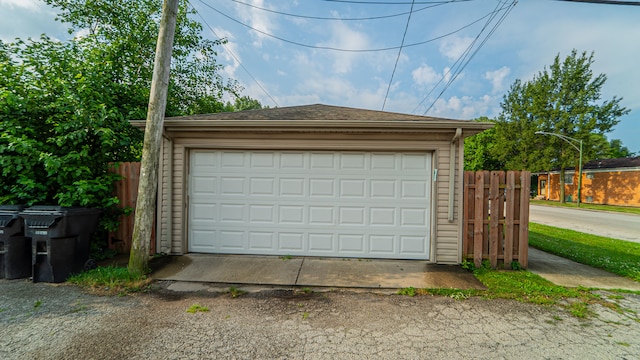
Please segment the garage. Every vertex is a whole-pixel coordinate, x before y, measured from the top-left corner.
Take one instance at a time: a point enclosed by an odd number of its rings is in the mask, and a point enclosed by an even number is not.
[[[331,151],[192,151],[190,155],[189,190],[189,252],[270,255],[291,255],[428,260],[430,235],[431,153],[357,152]]]
[[[164,119],[161,157],[159,167],[156,230],[156,250],[173,256],[191,253],[355,258],[406,259],[442,264],[458,264],[462,257],[462,222],[463,139],[493,126],[487,123],[315,104],[225,113],[204,114]],[[144,121],[133,121],[134,125],[144,129]]]

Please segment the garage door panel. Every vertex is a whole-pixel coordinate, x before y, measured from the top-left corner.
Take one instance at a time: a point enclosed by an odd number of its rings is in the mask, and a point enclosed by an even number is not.
[[[397,245],[396,236],[392,235],[371,235],[369,239],[370,252],[379,256],[392,256],[397,253]]]
[[[386,227],[392,227],[396,226],[397,222],[396,215],[396,208],[385,208],[371,207],[370,210],[369,225],[379,227],[379,226]]]
[[[278,246],[279,244],[279,250],[287,252],[300,253],[304,252],[305,249],[304,244],[304,233],[300,232],[280,232],[278,238],[279,236]]]
[[[425,237],[415,236],[401,236],[399,241],[400,245],[400,253],[409,255],[414,254],[420,254],[424,253],[425,249],[426,239]]]
[[[305,178],[279,178],[279,185],[280,187],[278,192],[281,197],[293,197],[298,198],[304,196],[305,192]]]
[[[365,207],[339,207],[339,216],[338,225],[358,225],[362,226],[365,225]]]
[[[271,252],[275,250],[275,234],[271,232],[264,232],[250,231],[248,237],[249,235],[249,249],[255,251],[262,251],[267,250]]]
[[[197,252],[327,256],[427,259],[429,255],[431,163],[431,153],[316,152],[206,151],[192,151],[189,177],[189,250]]]
[[[334,234],[330,233],[309,233],[309,251],[325,253],[331,253],[335,252],[335,238]]]
[[[219,243],[220,249],[225,250],[242,250],[248,247],[245,243],[245,231],[222,230],[218,232],[219,238]]]
[[[308,223],[311,225],[335,225],[334,214],[334,210],[333,206],[309,206],[309,212]]]
[[[365,246],[364,235],[352,234],[339,234],[338,237],[339,251],[344,253],[365,255]]]

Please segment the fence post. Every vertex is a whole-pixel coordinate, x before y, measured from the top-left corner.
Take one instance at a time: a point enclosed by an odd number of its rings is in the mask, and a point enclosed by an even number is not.
[[[528,268],[528,230],[529,214],[530,192],[531,173],[528,171],[521,171],[521,189],[520,212],[520,222],[519,251],[518,260],[522,268]]]
[[[474,200],[475,204],[474,219],[474,237],[473,241],[474,257],[474,263],[476,267],[480,267],[482,263],[483,249],[484,221],[483,215],[484,211],[484,174],[481,172],[477,172],[475,176],[475,191]]]

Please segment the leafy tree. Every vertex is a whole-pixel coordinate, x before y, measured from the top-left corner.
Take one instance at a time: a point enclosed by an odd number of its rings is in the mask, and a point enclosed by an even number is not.
[[[494,147],[495,155],[504,162],[507,169],[527,169],[533,171],[549,170],[553,168],[561,168],[561,201],[564,201],[564,169],[578,164],[579,153],[570,144],[555,136],[535,135],[539,131],[563,135],[583,141],[583,161],[587,161],[597,156],[597,149],[594,145],[594,135],[602,135],[610,131],[629,110],[620,105],[621,98],[614,97],[609,100],[601,101],[601,90],[606,80],[606,75],[602,74],[595,76],[591,68],[594,61],[593,53],[589,55],[585,52],[579,54],[575,50],[563,60],[557,55],[552,65],[539,73],[530,81],[524,82],[517,79],[503,99],[501,113],[498,117],[495,129],[498,146]]]
[[[627,147],[623,145],[621,139],[613,139],[608,142],[608,150],[606,154],[603,158],[617,158],[634,157],[635,153],[630,151]]]
[[[502,162],[494,156],[495,151],[494,149],[497,145],[495,138],[495,129],[492,128],[464,139],[464,166],[465,170],[473,171],[486,170],[500,170],[504,168],[504,163]],[[475,120],[477,121],[488,122],[495,122],[487,117],[482,117]]]
[[[65,206],[91,206],[107,208],[119,202],[113,197],[111,185],[115,176],[108,171],[109,163],[135,160],[141,136],[139,131],[131,127],[116,106],[118,100],[117,89],[113,89],[105,73],[109,71],[108,67],[91,66],[97,61],[95,52],[85,51],[82,43],[60,43],[44,37],[37,41],[19,42],[1,45],[0,52],[0,118],[0,201],[5,202],[30,204],[39,203],[59,204]]]
[[[71,24],[70,33],[77,33],[71,41],[61,42],[45,37],[0,44],[0,191],[0,203],[45,204],[96,207],[115,213],[119,200],[112,195],[113,184],[117,176],[108,171],[111,163],[138,160],[141,151],[142,133],[128,124],[128,119],[141,119],[146,117],[156,41],[162,1],[147,0],[133,1],[45,0],[61,11],[57,19]],[[222,41],[208,41],[201,36],[202,26],[189,18],[188,2],[182,2],[178,20],[166,116],[233,110],[221,100],[226,92],[236,97],[240,89],[235,81],[224,81],[219,74],[220,66],[215,59],[215,47]],[[117,224],[112,217],[103,217],[103,228],[112,228]]]
[[[49,4],[61,10],[58,19],[71,25],[69,32],[83,35],[83,41],[100,49],[103,64],[109,64],[111,69],[110,78],[121,90],[121,97],[131,114],[130,118],[145,119],[153,68],[154,56],[162,8],[162,1],[152,0],[123,0],[119,1],[99,0],[45,0]],[[166,116],[174,116],[225,111],[225,105],[222,99],[225,92],[237,97],[241,89],[237,82],[230,80],[225,81],[220,74],[221,65],[216,62],[216,47],[224,42],[220,40],[211,41],[202,36],[202,24],[188,17],[196,12],[185,0],[179,7],[173,51],[171,74],[167,103]]]

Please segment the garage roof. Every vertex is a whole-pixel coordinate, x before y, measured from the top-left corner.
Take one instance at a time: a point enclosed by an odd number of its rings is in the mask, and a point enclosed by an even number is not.
[[[493,127],[493,123],[464,120],[458,120],[389,112],[317,104],[309,105],[220,113],[204,114],[165,118],[164,125],[165,130],[169,131],[246,130],[308,130],[349,129],[391,131],[395,130],[414,131],[449,131],[460,128],[465,130],[465,135],[471,135]],[[144,120],[130,122],[135,126],[144,128]]]

